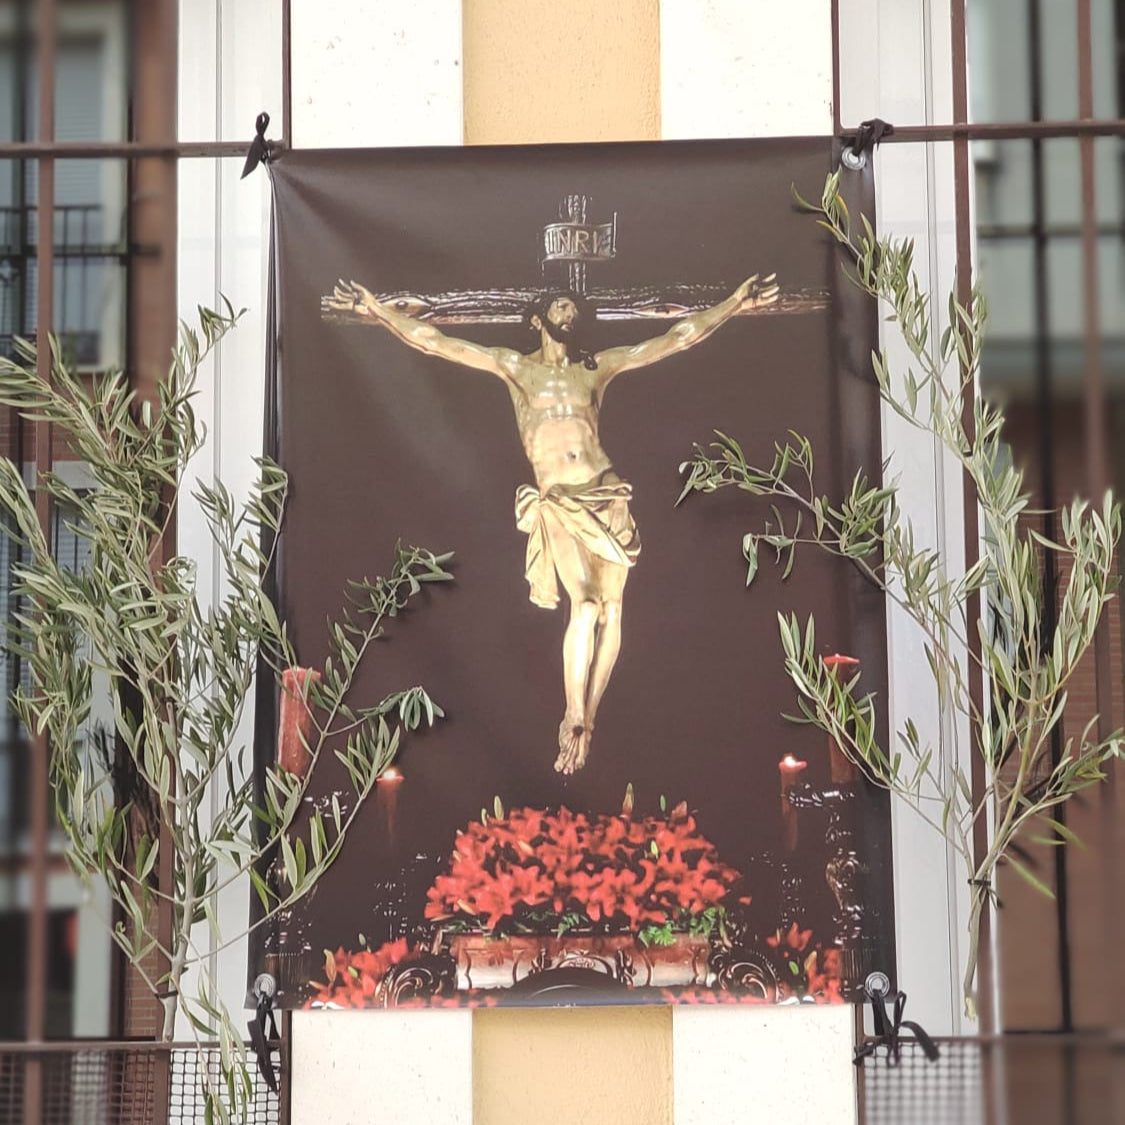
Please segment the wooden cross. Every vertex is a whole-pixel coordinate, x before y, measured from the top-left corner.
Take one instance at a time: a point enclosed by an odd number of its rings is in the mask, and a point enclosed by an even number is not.
[[[545,224],[542,231],[541,273],[554,263],[566,263],[569,288],[584,297],[591,313],[599,320],[634,320],[675,319],[714,305],[727,296],[742,279],[732,279],[729,284],[679,284],[622,288],[588,288],[587,266],[616,258],[617,213],[607,222],[592,225],[588,220],[590,196],[569,193],[560,200],[559,219]],[[447,291],[435,293],[393,292],[374,293],[376,299],[403,314],[437,324],[520,323],[533,303],[560,286],[541,285],[537,287]],[[766,307],[743,309],[738,315],[777,315],[808,312],[828,307],[828,290],[782,288],[776,301]],[[322,298],[322,319],[342,323],[370,323],[369,319],[352,312],[325,307],[330,295]]]
[[[586,296],[587,263],[611,260],[616,256],[616,212],[609,223],[594,226],[587,223],[589,197],[585,195],[568,195],[563,197],[559,209],[560,222],[546,224],[543,230],[543,256],[541,260],[541,270],[550,262],[564,262],[568,263],[570,290],[582,296]]]

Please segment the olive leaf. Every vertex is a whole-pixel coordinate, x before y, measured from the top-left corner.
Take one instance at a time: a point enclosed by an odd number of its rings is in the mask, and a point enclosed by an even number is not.
[[[795,197],[842,248],[849,279],[878,304],[907,346],[906,369],[893,371],[885,352],[872,353],[872,368],[882,404],[931,447],[936,440],[973,485],[981,518],[979,558],[966,568],[923,543],[927,537],[899,507],[899,483],[885,471],[881,482],[858,472],[842,497],[819,492],[810,441],[794,431],[774,446],[771,463],[758,468],[734,438],[720,432],[683,464],[684,497],[732,486],[772,502],[770,522],[744,536],[741,547],[753,580],[760,541],[772,545],[788,576],[799,551],[811,550],[847,559],[920,629],[937,707],[968,722],[984,768],[984,787],[975,794],[966,775],[968,758],[928,744],[911,718],[892,734],[892,746],[879,743],[878,703],[856,677],[845,683],[826,667],[815,645],[815,622],[792,613],[778,615],[783,660],[798,697],[798,719],[825,730],[871,782],[895,793],[948,841],[959,855],[972,890],[964,990],[966,1013],[975,1015],[975,983],[983,913],[996,902],[995,871],[1003,863],[1043,894],[1052,890],[1013,854],[1022,831],[1037,824],[1061,843],[1073,838],[1057,816],[1071,797],[1104,778],[1106,762],[1122,755],[1122,733],[1099,737],[1094,719],[1053,760],[1050,739],[1064,718],[1069,682],[1093,641],[1098,624],[1116,588],[1116,552],[1121,533],[1121,510],[1109,492],[1095,505],[1078,499],[1058,513],[1061,532],[1053,542],[1023,521],[1029,503],[1022,474],[1005,453],[1003,411],[975,393],[987,308],[978,288],[964,306],[951,294],[946,322],[934,339],[929,298],[913,269],[913,241],[878,238],[865,217],[858,232],[839,190],[839,172],[827,177],[819,204]],[[1053,553],[1056,573],[1067,575],[1052,636],[1044,635],[1042,558]],[[987,688],[983,707],[974,701],[968,670],[970,660]],[[988,827],[988,845],[980,855],[973,845],[978,823]]]
[[[402,733],[434,722],[442,712],[420,686],[392,692],[374,707],[351,705],[350,689],[386,625],[425,584],[448,580],[450,556],[398,543],[387,576],[350,583],[339,621],[327,623],[328,659],[307,684],[308,732],[299,732],[311,766],[299,776],[279,766],[267,770],[259,792],[247,776],[242,725],[256,676],[295,669],[298,657],[264,585],[284,516],[288,482],[284,470],[266,458],[257,458],[257,480],[244,502],[218,481],[200,480],[190,497],[207,525],[224,597],[213,603],[199,587],[193,559],[166,555],[167,531],[187,499],[181,489],[186,465],[205,440],[193,406],[200,366],[241,316],[226,302],[222,311],[199,310],[199,331],[182,324],[168,377],[157,387],[155,402],[141,402],[121,372],[84,377],[65,364],[53,338],[49,379],[39,376],[34,345],[16,340],[14,359],[0,359],[0,404],[53,424],[72,457],[84,462],[95,486],[77,490],[58,474],[42,473],[36,484],[89,552],[89,566],[74,570],[55,558],[18,465],[0,458],[0,507],[23,550],[13,578],[20,604],[11,630],[16,651],[30,671],[30,684],[14,693],[14,708],[28,729],[47,735],[58,818],[72,865],[86,879],[101,875],[123,920],[111,930],[113,938],[164,1008],[163,1039],[172,1040],[181,1011],[195,1035],[219,1039],[220,1073],[200,1067],[209,1119],[224,1123],[245,1116],[253,1086],[240,1031],[219,997],[211,953],[245,937],[221,933],[214,904],[220,891],[247,878],[261,909],[249,930],[264,925],[309,893],[334,860],[377,779],[399,750]],[[342,761],[355,792],[342,804],[334,794],[330,814],[299,818],[313,767],[328,747]],[[157,932],[157,919],[163,904],[171,906],[172,933]],[[113,717],[99,729],[90,718],[99,712]],[[209,927],[212,940],[200,944],[199,924]],[[155,953],[164,969],[151,969]]]

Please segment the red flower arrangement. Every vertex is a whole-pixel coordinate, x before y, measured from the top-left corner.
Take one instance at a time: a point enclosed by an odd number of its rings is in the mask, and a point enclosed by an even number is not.
[[[786,933],[780,930],[766,939],[766,944],[777,953],[779,961],[779,989],[783,995],[804,1000],[813,1000],[823,1003],[839,1003],[844,1001],[839,990],[842,965],[840,949],[833,947],[825,948],[819,944],[807,952],[812,936],[812,930],[802,930],[794,922]]]
[[[373,951],[365,948],[354,952],[338,948],[336,952],[325,951],[326,982],[311,982],[316,992],[306,1003],[305,1007],[324,1006],[359,1009],[372,1006],[379,986],[385,976],[393,967],[417,952],[409,947],[405,938],[385,944]]]
[[[448,874],[439,875],[429,891],[425,917],[461,928],[479,928],[489,932],[563,932],[576,929],[594,929],[603,932],[636,932],[644,941],[670,941],[674,928],[708,935],[721,920],[722,902],[740,874],[719,860],[715,846],[701,834],[683,802],[668,814],[635,819],[628,815],[588,815],[561,808],[554,814],[526,807],[496,816],[484,815],[457,834]]]

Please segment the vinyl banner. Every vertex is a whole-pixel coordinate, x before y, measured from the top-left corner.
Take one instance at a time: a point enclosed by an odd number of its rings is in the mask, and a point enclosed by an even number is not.
[[[258,930],[250,968],[277,976],[283,1005],[294,1007],[682,1002],[836,1002],[856,996],[870,970],[894,975],[888,806],[816,728],[792,722],[798,699],[783,665],[777,614],[814,615],[819,648],[882,700],[887,680],[882,597],[848,563],[805,550],[788,574],[768,556],[749,587],[742,538],[771,518],[768,506],[733,488],[679,500],[694,447],[730,434],[751,462],[768,464],[793,430],[811,441],[820,491],[840,497],[858,470],[880,477],[879,405],[870,367],[876,317],[846,280],[833,242],[793,201],[792,187],[816,199],[836,157],[829,139],[284,153],[274,164],[276,345],[267,444],[290,476],[290,497],[277,558],[276,593],[296,654],[282,693],[261,698],[259,769],[301,771],[326,727],[301,814],[322,813],[327,846],[350,824],[340,855],[307,898]],[[389,735],[405,725],[394,760],[360,803],[357,762],[378,750],[378,706]],[[342,709],[330,707],[331,685],[351,649],[362,649],[360,670]],[[871,196],[869,173],[849,173],[848,199],[857,214]],[[296,856],[280,855],[265,876],[281,887]],[[387,609],[378,638],[369,638],[372,598]]]

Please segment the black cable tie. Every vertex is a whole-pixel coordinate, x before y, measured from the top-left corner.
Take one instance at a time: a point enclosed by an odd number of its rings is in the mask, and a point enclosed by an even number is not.
[[[858,1067],[867,1058],[873,1055],[881,1045],[887,1048],[887,1066],[897,1066],[901,1059],[902,1029],[910,1030],[929,1062],[936,1061],[940,1055],[938,1046],[925,1030],[916,1022],[903,1020],[906,997],[905,992],[887,993],[880,990],[869,992],[874,1014],[875,1036],[856,1048],[853,1060]],[[887,999],[892,1000],[892,1013],[887,1014]]]
[[[269,161],[269,143],[264,136],[270,122],[269,114],[264,111],[258,114],[255,124],[256,134],[250,145],[240,179],[245,179],[261,163]]]
[[[862,153],[873,150],[884,138],[893,135],[895,130],[893,125],[881,119],[876,118],[861,122],[851,146],[852,155],[857,157]]]
[[[279,1036],[272,1008],[272,996],[259,993],[255,1018],[249,1021],[248,1028],[251,1046],[257,1061],[257,1068],[270,1090],[276,1093],[279,1089],[277,1078],[270,1056],[270,1040],[277,1040]]]

